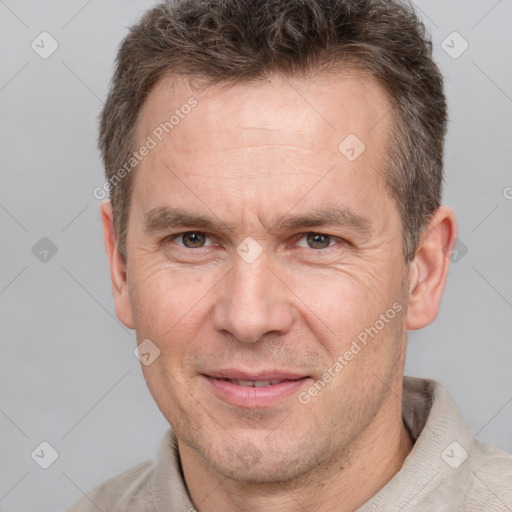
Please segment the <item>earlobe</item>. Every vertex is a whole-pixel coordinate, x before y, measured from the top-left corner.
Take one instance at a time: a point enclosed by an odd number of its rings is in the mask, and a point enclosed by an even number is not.
[[[109,262],[113,296],[114,296],[116,314],[118,318],[123,324],[129,328],[135,328],[134,324],[129,294],[126,267],[124,262],[118,250],[115,233],[112,207],[110,201],[102,203],[100,210],[102,218],[105,246]]]
[[[409,299],[406,328],[410,330],[420,329],[432,323],[437,316],[444,289],[446,284],[450,261],[449,257],[454,247],[457,235],[457,230],[454,212],[449,207],[440,207],[434,214],[418,245],[415,258],[411,264],[410,271]]]

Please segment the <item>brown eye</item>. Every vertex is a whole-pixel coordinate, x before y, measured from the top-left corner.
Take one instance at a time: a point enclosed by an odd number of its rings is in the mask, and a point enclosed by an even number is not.
[[[307,237],[307,242],[309,246],[314,249],[323,249],[329,247],[331,243],[331,236],[318,233],[308,233],[306,239]]]
[[[176,240],[181,240],[183,244],[186,248],[200,248],[204,246],[207,238],[205,234],[200,232],[191,231],[190,232],[183,233],[176,236]]]

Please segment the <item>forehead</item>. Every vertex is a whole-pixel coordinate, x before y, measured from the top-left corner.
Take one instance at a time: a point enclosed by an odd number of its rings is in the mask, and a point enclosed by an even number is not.
[[[137,128],[138,140],[154,132],[159,124],[171,120],[172,127],[168,139],[173,138],[178,151],[196,151],[208,143],[220,145],[219,149],[229,149],[241,145],[250,146],[253,139],[259,144],[266,134],[270,142],[295,140],[305,149],[316,148],[320,142],[311,135],[322,135],[323,142],[332,146],[344,134],[354,133],[366,142],[375,146],[379,135],[384,135],[390,118],[390,105],[387,93],[377,81],[368,75],[357,71],[347,71],[306,78],[290,78],[279,76],[237,84],[214,85],[202,87],[199,82],[193,87],[188,79],[167,76],[160,80],[149,95],[141,111]],[[198,104],[191,112],[187,104],[194,100]],[[373,130],[378,123],[379,130]]]
[[[216,202],[224,195],[224,210],[236,214],[236,198],[243,198],[245,206],[259,207],[258,216],[267,208],[288,210],[303,195],[304,206],[315,207],[315,201],[334,203],[336,190],[349,202],[360,203],[372,187],[382,187],[382,167],[387,148],[391,111],[387,95],[381,86],[368,76],[351,73],[346,75],[328,75],[306,79],[275,77],[265,81],[207,87],[201,90],[191,88],[185,80],[167,77],[156,85],[142,109],[137,128],[137,139],[142,146],[150,137],[156,145],[140,163],[135,174],[134,196],[144,204],[144,211],[173,203],[193,203],[204,212],[207,201]],[[379,201],[375,198],[366,205],[375,208]],[[305,195],[303,191],[315,188],[314,193]]]

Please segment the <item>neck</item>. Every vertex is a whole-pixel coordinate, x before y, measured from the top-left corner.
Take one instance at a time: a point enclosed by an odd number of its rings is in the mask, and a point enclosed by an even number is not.
[[[188,491],[197,511],[202,512],[216,512],[220,510],[227,512],[266,512],[270,510],[278,510],[282,512],[295,512],[299,509],[306,512],[321,511],[351,512],[357,509],[373,497],[401,468],[405,459],[413,447],[413,442],[402,420],[401,393],[390,393],[372,422],[365,431],[360,434],[340,460],[328,467],[319,467],[299,480],[263,484],[231,480],[215,472],[198,453],[178,441],[179,450]]]

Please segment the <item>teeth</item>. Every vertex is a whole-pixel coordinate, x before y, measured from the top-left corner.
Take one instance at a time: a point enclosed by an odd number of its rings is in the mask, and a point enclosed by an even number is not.
[[[254,385],[254,381],[239,380],[235,382],[242,386],[248,387],[252,387]]]
[[[248,387],[265,387],[270,385],[274,385],[279,383],[283,381],[281,380],[267,380],[255,381],[245,380],[227,379],[232,383],[237,384],[241,386]]]
[[[254,383],[254,387],[263,387],[268,386],[270,385],[270,381],[268,380],[264,381],[255,381]]]

